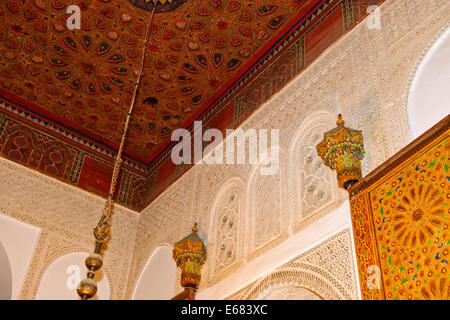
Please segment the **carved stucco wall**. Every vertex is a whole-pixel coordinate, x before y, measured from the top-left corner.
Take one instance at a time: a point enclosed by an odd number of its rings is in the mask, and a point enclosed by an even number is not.
[[[288,173],[289,181],[288,204],[290,207],[293,231],[297,233],[308,220],[313,220],[335,208],[347,196],[343,192],[338,190],[336,183],[336,175],[324,165],[322,160],[317,156],[316,145],[323,140],[323,134],[336,126],[336,116],[324,110],[316,112],[311,115],[306,117],[299,124],[290,146],[289,155]],[[329,105],[337,104],[332,100],[327,100],[323,104],[324,109]]]
[[[208,235],[209,258],[203,269],[201,292],[238,271],[239,266],[264,254],[276,247],[282,248],[282,242],[339,206],[348,197],[344,191],[338,190],[335,178],[317,159],[312,146],[323,132],[333,127],[337,113],[343,113],[348,126],[363,130],[367,154],[363,164],[363,174],[368,173],[407,144],[411,137],[408,125],[407,106],[408,91],[419,64],[430,47],[449,26],[450,16],[450,3],[446,0],[388,0],[381,7],[381,28],[370,28],[362,22],[332,46],[311,65],[242,124],[241,129],[280,129],[280,173],[272,178],[255,175],[255,165],[196,165],[141,213],[138,226],[136,247],[129,279],[127,295],[131,296],[142,268],[154,249],[161,244],[172,244],[189,233],[192,224],[197,220]],[[233,252],[220,256],[222,231],[217,224],[231,212],[218,204],[230,197],[226,192],[231,186],[237,187],[235,196],[244,203],[233,218],[235,222],[228,247]],[[345,280],[342,286],[347,293],[338,297],[354,297],[350,282]],[[265,199],[271,199],[270,203],[264,204]],[[179,290],[179,285],[175,284],[175,291]]]
[[[351,229],[345,229],[314,247],[296,257],[257,280],[249,284],[226,298],[230,300],[244,300],[263,299],[272,294],[281,288],[287,289],[302,288],[308,289],[324,299],[356,299],[358,296],[357,281],[355,275],[356,272],[352,257],[352,238]]]
[[[104,200],[96,196],[46,176],[0,157],[0,213],[40,228],[41,232],[19,294],[18,299],[33,299],[37,293],[42,276],[49,265],[59,257],[72,252],[93,252],[94,246],[92,230],[98,221],[104,204]],[[138,217],[136,213],[122,207],[115,206],[111,231],[112,236],[104,257],[104,269],[109,281],[111,299],[125,299],[125,286],[130,265],[135,237],[137,227]],[[82,269],[82,278],[87,270]]]
[[[209,274],[220,275],[225,271],[237,267],[242,260],[242,234],[238,231],[242,230],[244,219],[244,213],[243,215],[244,206],[242,194],[243,194],[243,182],[239,179],[234,179],[221,191],[222,195],[214,205],[213,208],[214,216],[212,217],[213,221],[209,230],[209,234],[214,237],[211,242],[217,244],[209,249],[210,260],[218,261],[213,266],[214,270]]]

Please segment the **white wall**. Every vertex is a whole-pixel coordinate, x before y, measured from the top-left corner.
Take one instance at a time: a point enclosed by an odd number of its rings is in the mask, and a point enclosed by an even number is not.
[[[420,65],[418,69],[410,90],[408,102],[408,109],[410,122],[414,139],[421,135],[450,113],[450,27],[431,48]]]
[[[10,263],[12,280],[12,292],[11,299],[17,299],[23,282],[25,278],[27,270],[32,258],[34,250],[38,240],[40,232],[39,228],[30,225],[4,215],[0,213],[0,242],[3,246]]]
[[[156,248],[154,252],[150,257],[141,275],[134,293],[133,299],[138,300],[166,300],[170,299],[176,295],[173,286],[176,276],[176,265],[172,257],[172,247],[161,246]]]

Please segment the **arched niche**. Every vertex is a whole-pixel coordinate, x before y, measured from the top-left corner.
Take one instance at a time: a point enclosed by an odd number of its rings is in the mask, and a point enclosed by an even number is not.
[[[0,243],[0,300],[7,300],[11,299],[12,295],[12,278],[10,262],[7,254],[1,242]]]
[[[50,264],[42,276],[35,299],[38,300],[80,300],[76,290],[79,282],[86,277],[87,270],[85,264],[85,259],[90,254],[82,252],[72,252],[59,257]],[[94,300],[105,300],[109,299],[110,292],[110,288],[108,280],[103,267],[96,274],[94,280],[97,282],[98,290]]]
[[[245,218],[244,214],[246,197],[245,198],[244,184],[241,178],[233,177],[226,181],[215,197],[211,210],[208,235],[211,239],[211,244],[208,248],[208,257],[205,272],[210,283],[219,281],[241,263],[243,251]]]
[[[169,300],[175,295],[174,288],[176,277],[176,264],[172,257],[172,248],[167,246],[159,246],[153,253],[148,260],[146,265],[138,281],[134,292],[133,299],[138,300]]]
[[[287,228],[287,217],[284,198],[285,192],[284,187],[285,183],[284,160],[284,150],[277,145],[268,149],[265,159],[264,158],[254,166],[249,176],[247,187],[247,224],[246,235],[247,257],[251,259],[260,254],[269,248],[282,241],[283,235]],[[269,167],[272,155],[274,160],[279,162],[275,167],[279,170],[268,173],[264,173],[261,169]]]
[[[450,66],[449,62],[450,52],[450,27],[434,44],[425,56],[418,68],[410,88],[408,99],[408,113],[412,134],[414,139],[421,135],[450,113],[450,106],[449,102],[450,98]]]
[[[298,127],[299,128],[292,138],[289,149],[288,183],[289,185],[289,202],[290,214],[294,232],[297,232],[306,221],[317,214],[323,213],[337,205],[338,195],[336,173],[331,170],[323,164],[323,160],[317,155],[316,145],[323,140],[324,133],[336,126],[336,117],[328,111],[323,110],[319,110],[304,119]]]

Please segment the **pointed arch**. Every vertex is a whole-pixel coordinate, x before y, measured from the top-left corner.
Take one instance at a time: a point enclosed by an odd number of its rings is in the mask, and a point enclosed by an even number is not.
[[[282,287],[302,287],[312,291],[324,299],[329,300],[341,300],[348,299],[351,295],[346,288],[336,281],[331,273],[316,266],[305,263],[297,263],[295,268],[287,268],[273,272],[256,282],[243,299],[246,300],[254,300],[262,297],[268,294],[273,288]]]
[[[77,286],[79,282],[86,277],[86,267],[84,262],[89,253],[81,251],[78,251],[74,248],[65,248],[56,252],[48,257],[47,267],[42,272],[36,294],[34,298],[38,300],[80,300],[76,290]],[[107,265],[97,272],[94,279],[97,283],[99,289],[93,299],[95,300],[100,299],[105,300],[110,299],[111,288],[110,283],[115,283],[109,279]]]
[[[172,257],[172,246],[159,246],[153,251],[141,273],[136,284],[132,299],[137,300],[169,300],[175,295],[174,286],[176,279],[176,271],[177,273],[176,265]]]

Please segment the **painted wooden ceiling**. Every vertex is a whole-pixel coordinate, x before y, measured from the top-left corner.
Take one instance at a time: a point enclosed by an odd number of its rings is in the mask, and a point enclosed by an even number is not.
[[[104,0],[76,2],[81,9],[81,30],[69,30],[64,23],[70,15],[65,12],[69,1],[57,0],[14,1],[4,0],[3,14],[3,37],[7,37],[3,54],[1,72],[5,89],[38,106],[40,112],[71,127],[76,128],[88,136],[115,147],[120,141],[122,124],[133,95],[133,88],[142,59],[142,48],[146,29],[152,13],[141,8],[146,3],[150,10],[153,2],[133,0]],[[292,20],[308,1],[295,2],[282,0],[260,1],[247,0],[233,1],[216,0],[212,1],[198,0],[194,1],[162,1],[163,7],[178,6],[175,10],[155,14],[150,28],[144,61],[144,68],[125,151],[144,162],[148,162],[156,150],[169,138],[173,130],[182,126],[197,113],[207,107],[213,98],[246,69],[245,65],[269,42],[276,39],[279,31]]]
[[[114,155],[121,138],[124,121],[133,97],[134,85],[138,78],[141,62],[144,66],[125,149],[126,161],[117,198],[120,202],[139,211],[190,167],[177,168],[167,160],[171,134],[174,129],[191,126],[194,120],[202,119],[221,129],[236,127],[257,107],[278,90],[357,21],[362,16],[367,5],[378,1],[334,0],[127,0],[2,0],[0,8],[0,93],[3,115],[0,119],[0,150],[2,155],[68,182],[103,195],[107,190]],[[255,99],[250,93],[237,103],[237,96],[246,92],[241,89],[265,80],[260,75],[278,60],[284,64],[272,77],[278,82]],[[68,18],[67,7],[75,3],[81,10],[81,30],[69,30],[65,24]],[[143,58],[144,39],[148,25],[149,32]],[[151,24],[153,6],[157,6]],[[18,130],[25,125],[30,129]]]

